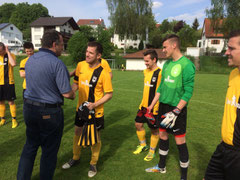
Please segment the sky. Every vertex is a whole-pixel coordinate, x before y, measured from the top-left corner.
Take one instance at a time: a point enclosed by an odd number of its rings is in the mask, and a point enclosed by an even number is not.
[[[23,2],[27,2],[30,4],[36,3],[40,3],[48,9],[49,15],[57,17],[73,17],[76,22],[80,19],[97,19],[101,18],[104,19],[105,24],[108,28],[111,24],[108,18],[109,14],[105,0],[31,0],[27,1],[21,0],[0,0],[0,5],[7,3],[13,3],[15,4]],[[205,17],[206,17],[205,10],[211,7],[211,0],[152,0],[153,4],[153,8],[152,8],[155,19],[157,23],[161,23],[164,19],[168,19],[170,21],[174,19],[177,20],[184,20],[187,24],[191,25],[195,18],[198,18],[199,23],[201,28]]]

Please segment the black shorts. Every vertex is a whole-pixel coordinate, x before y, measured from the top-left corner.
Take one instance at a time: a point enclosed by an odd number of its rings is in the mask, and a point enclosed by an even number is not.
[[[209,162],[208,166],[205,173],[205,180],[239,180],[240,178],[240,173],[239,175],[240,167],[240,148],[236,148],[223,142],[217,146],[217,147]]]
[[[137,113],[137,115],[135,119],[135,122],[142,123],[147,123],[148,127],[152,129],[157,129],[158,127],[156,126],[156,122],[154,125],[150,123],[144,115],[145,115],[147,111],[146,112],[146,108],[144,109],[143,107],[140,111],[140,108]],[[154,115],[155,119],[157,119],[157,115]]]
[[[95,118],[96,122],[96,124],[97,130],[104,129],[104,116],[103,116],[99,118]],[[84,125],[84,121],[80,121],[79,119],[78,112],[76,112],[75,119],[75,124],[76,126],[81,127]]]
[[[15,89],[15,85],[13,84],[8,84],[6,85],[0,85],[0,101],[5,101],[3,100],[12,101],[16,99]]]
[[[163,118],[160,117],[163,115],[171,111],[175,108],[175,106],[171,106],[167,104],[160,103],[159,106],[159,111],[158,117],[156,123],[160,129],[160,131],[166,131],[166,132],[174,135],[175,136],[184,136],[186,132],[186,128],[187,114],[187,107],[184,107],[181,112],[178,116],[175,122],[175,124],[172,129],[163,127],[159,124],[162,122]]]

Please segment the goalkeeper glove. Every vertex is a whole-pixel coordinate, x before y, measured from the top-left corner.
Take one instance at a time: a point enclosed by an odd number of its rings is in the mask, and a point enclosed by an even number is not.
[[[167,113],[166,113],[160,117],[163,118],[164,118],[162,122],[161,121],[160,125],[166,128],[173,128],[173,127],[175,124],[175,122],[177,118],[181,111],[179,108],[175,107],[173,110]]]

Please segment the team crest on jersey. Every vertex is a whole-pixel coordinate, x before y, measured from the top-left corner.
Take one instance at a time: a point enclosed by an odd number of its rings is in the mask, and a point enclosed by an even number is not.
[[[152,82],[156,82],[156,77],[153,77],[152,80]]]
[[[95,76],[93,76],[92,81],[94,84],[97,80],[97,77]]]
[[[6,58],[5,56],[4,61],[7,62],[8,60],[7,56]]]

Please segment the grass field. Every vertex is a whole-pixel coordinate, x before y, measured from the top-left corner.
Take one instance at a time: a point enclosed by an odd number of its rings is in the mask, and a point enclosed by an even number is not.
[[[105,128],[102,132],[102,149],[98,166],[98,174],[92,179],[110,180],[131,179],[152,179],[175,180],[180,179],[178,151],[172,136],[170,136],[170,149],[167,161],[167,174],[149,173],[145,173],[145,168],[158,164],[158,153],[151,162],[145,162],[143,159],[148,152],[137,155],[133,155],[132,151],[137,147],[138,143],[135,131],[134,122],[138,106],[142,98],[143,80],[143,72],[113,71],[113,80],[114,94],[112,100],[105,104]],[[212,154],[220,140],[220,129],[226,90],[227,87],[228,75],[210,74],[197,74],[195,80],[195,85],[194,94],[188,106],[187,145],[188,145],[190,157],[190,165],[188,173],[189,180],[200,180],[203,176],[208,162]],[[4,126],[0,128],[0,180],[12,180],[16,179],[17,168],[23,146],[25,142],[25,126],[22,113],[22,80],[18,75],[19,65],[15,69],[15,75],[17,99],[16,101],[17,107],[19,127],[15,129],[11,129],[9,108],[7,104],[6,116],[8,123]],[[87,175],[90,159],[90,148],[83,149],[80,161],[78,165],[68,170],[62,170],[61,165],[72,157],[72,140],[74,133],[74,121],[76,101],[65,100],[64,110],[65,114],[65,126],[61,146],[58,155],[58,161],[55,173],[54,180],[71,180],[88,179]],[[36,159],[32,176],[33,180],[39,179],[40,154],[41,150],[40,148]],[[146,125],[148,143],[150,137],[149,130]]]

